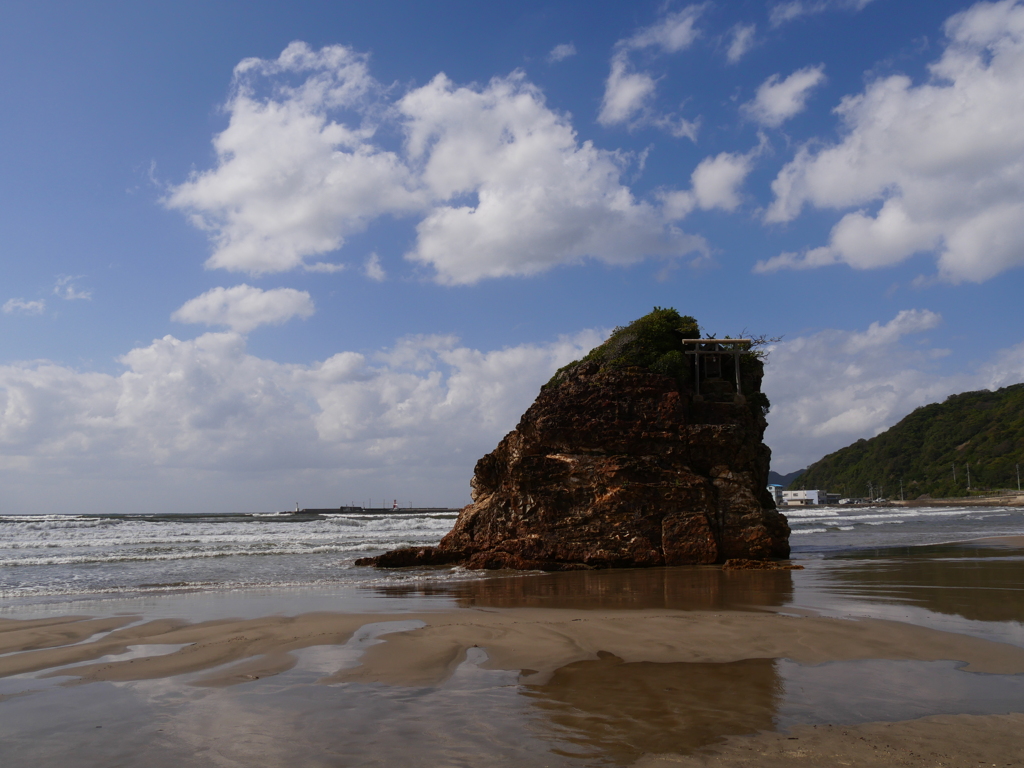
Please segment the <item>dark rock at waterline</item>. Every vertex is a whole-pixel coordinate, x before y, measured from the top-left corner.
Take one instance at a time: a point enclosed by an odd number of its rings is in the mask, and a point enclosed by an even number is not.
[[[770,452],[762,441],[768,400],[759,392],[764,366],[753,352],[740,357],[739,396],[732,358],[697,381],[692,359],[683,355],[682,338],[700,338],[696,322],[671,310],[658,309],[616,333],[583,359],[560,370],[497,448],[477,462],[471,484],[473,503],[463,508],[454,527],[436,547],[402,549],[359,560],[356,564],[392,567],[460,564],[472,569],[513,569],[566,570],[718,563],[731,559],[763,560],[789,557],[789,528],[766,489]]]

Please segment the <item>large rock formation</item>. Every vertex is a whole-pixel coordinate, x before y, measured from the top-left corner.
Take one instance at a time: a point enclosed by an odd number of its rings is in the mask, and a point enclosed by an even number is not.
[[[659,309],[619,330],[586,357],[560,370],[495,450],[478,461],[471,484],[473,503],[464,508],[451,532],[435,547],[402,549],[362,560],[358,564],[394,567],[461,563],[468,567],[558,570],[716,563],[732,558],[764,559],[789,557],[789,528],[766,489],[770,452],[762,441],[768,402],[760,390],[762,362],[753,352],[740,357],[740,396],[731,356],[726,365],[695,370],[692,357],[683,355],[682,338],[700,338],[697,322],[670,309]]]

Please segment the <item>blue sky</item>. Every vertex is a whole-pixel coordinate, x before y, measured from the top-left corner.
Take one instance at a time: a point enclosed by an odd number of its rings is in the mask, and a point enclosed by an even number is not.
[[[696,316],[708,333],[780,336],[766,372],[773,468],[785,473],[889,426],[914,408],[956,392],[1024,381],[1021,293],[1024,248],[1024,3],[878,0],[753,0],[727,3],[374,2],[7,3],[0,29],[0,339],[0,509],[34,511],[138,508],[267,510],[397,498],[410,504],[462,504],[474,462],[511,428],[553,370],[589,349],[609,331],[660,304]]]

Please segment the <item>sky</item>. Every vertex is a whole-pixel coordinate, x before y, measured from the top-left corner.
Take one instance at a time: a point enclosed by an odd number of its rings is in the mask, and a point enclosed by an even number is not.
[[[64,3],[8,0],[0,33],[0,512],[262,511],[345,505],[465,505],[474,463],[512,429],[550,375],[656,305],[696,317],[707,334],[773,337],[763,388],[772,403],[766,436],[776,472],[791,472],[953,393],[1024,382],[1024,0],[746,0],[707,2],[222,1]]]

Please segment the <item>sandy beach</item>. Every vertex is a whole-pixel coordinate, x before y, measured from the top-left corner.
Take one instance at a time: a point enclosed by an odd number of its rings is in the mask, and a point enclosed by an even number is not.
[[[389,765],[402,758],[409,765],[613,765],[659,766],[890,765],[922,766],[1015,765],[1024,760],[1024,638],[1020,619],[1019,539],[1002,539],[881,556],[825,558],[798,572],[730,572],[708,567],[555,574],[513,574],[444,584],[426,582],[378,590],[369,613],[338,597],[338,610],[305,610],[302,596],[278,597],[279,612],[256,614],[236,597],[237,617],[208,618],[199,608],[202,596],[178,597],[171,617],[158,601],[113,602],[105,615],[36,610],[37,615],[0,618],[0,751],[9,767],[58,760],[67,765],[245,765]]]
[[[296,663],[295,651],[316,646],[342,645],[368,623],[421,622],[423,627],[380,634],[381,642],[367,649],[356,667],[338,671],[321,682],[382,683],[399,686],[438,686],[447,681],[473,648],[483,648],[488,658],[481,668],[519,672],[523,683],[546,683],[560,668],[610,655],[625,663],[684,664],[723,664],[750,659],[786,658],[807,665],[864,659],[962,662],[965,671],[1007,675],[1024,674],[1024,648],[898,622],[867,619],[854,620],[736,611],[721,613],[669,611],[599,611],[527,608],[523,609],[467,609],[454,612],[359,615],[347,614],[304,614],[293,617],[214,621],[195,624],[164,619],[106,631],[108,627],[131,622],[133,616],[101,621],[70,618],[49,623],[0,621],[0,677],[41,671],[44,676],[69,677],[77,683],[145,680],[206,671],[194,684],[225,686],[286,672]],[[96,659],[126,653],[132,647],[181,645],[180,650],[162,655],[93,663]],[[101,632],[102,638],[79,643],[74,641]]]

